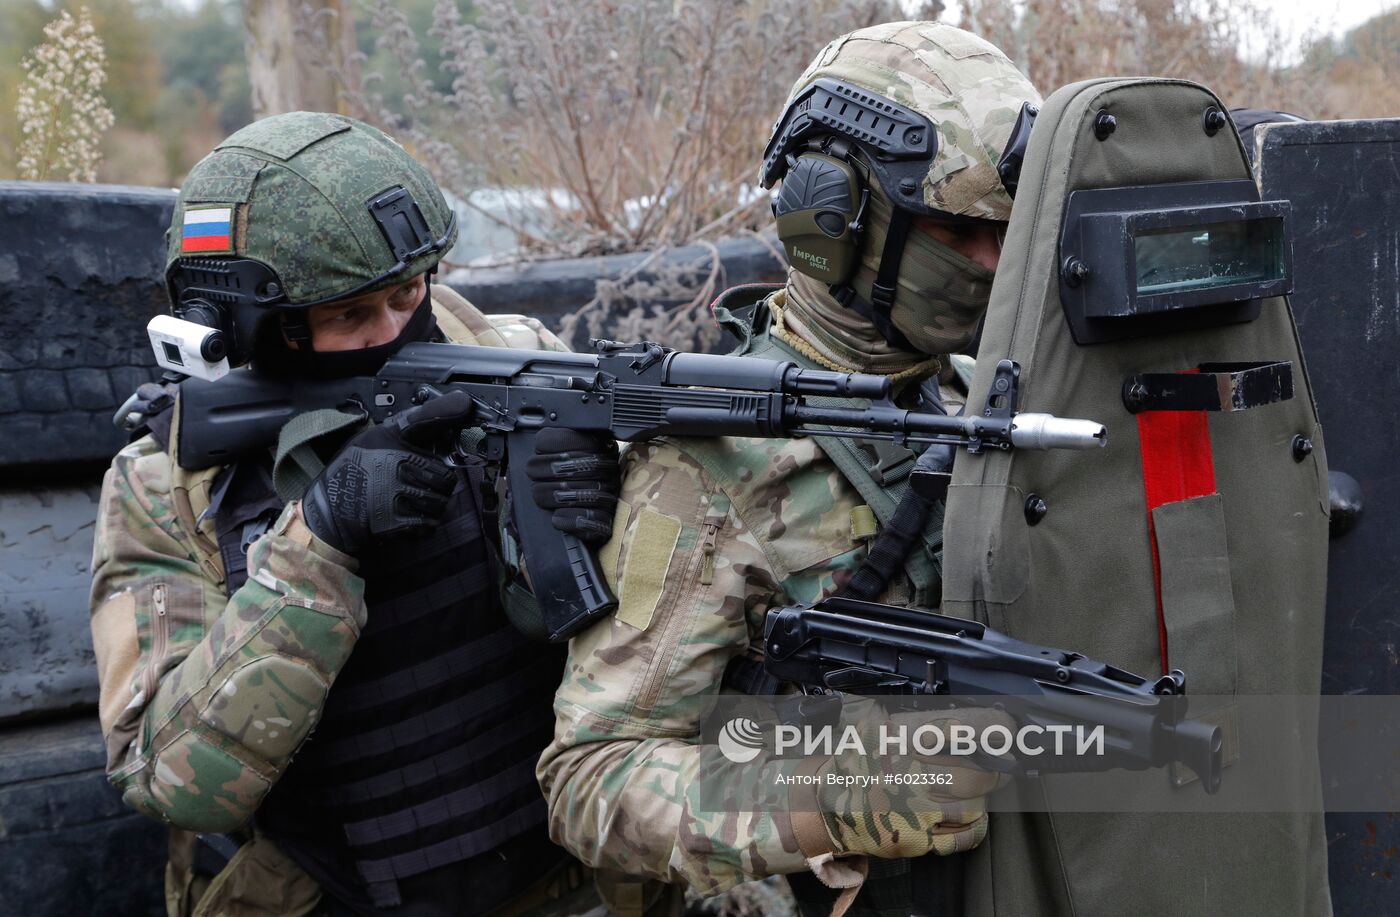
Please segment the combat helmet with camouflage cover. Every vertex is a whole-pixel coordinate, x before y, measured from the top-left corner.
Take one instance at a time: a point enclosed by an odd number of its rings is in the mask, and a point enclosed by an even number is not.
[[[902,349],[940,355],[958,350],[973,334],[990,290],[991,272],[924,234],[909,232],[918,217],[931,217],[957,224],[999,224],[1009,220],[1016,177],[1041,96],[999,49],[968,32],[937,22],[896,22],[853,31],[826,45],[796,82],[766,148],[760,180],[767,186],[784,181],[774,205],[780,232],[795,272],[825,283],[838,304],[866,314],[889,343]]]
[[[387,134],[352,118],[327,113],[293,112],[258,121],[232,134],[193,168],[180,191],[167,237],[166,282],[176,316],[222,329],[233,366],[252,358],[263,318],[280,312],[284,332],[291,341],[309,341],[304,318],[308,307],[382,289],[434,268],[457,237],[456,219],[429,172]]]

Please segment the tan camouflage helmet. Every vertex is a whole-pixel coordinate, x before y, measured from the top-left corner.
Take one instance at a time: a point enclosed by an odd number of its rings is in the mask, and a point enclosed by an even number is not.
[[[1039,108],[1041,95],[998,48],[969,32],[938,22],[894,22],[861,29],[839,37],[823,48],[794,86],[765,155],[762,180],[766,187],[782,176],[785,158],[810,138],[832,132],[852,139],[865,150],[870,168],[895,207],[920,214],[1008,221],[1013,200],[997,170],[1016,133],[1024,141],[1025,131],[1017,130],[1024,106]],[[933,136],[927,136],[927,122],[933,126]]]

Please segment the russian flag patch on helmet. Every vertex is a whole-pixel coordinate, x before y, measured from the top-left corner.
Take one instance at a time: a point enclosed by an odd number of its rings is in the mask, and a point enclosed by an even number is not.
[[[214,206],[195,209],[187,208],[184,215],[181,249],[181,254],[233,254],[232,229],[233,208],[229,206]]]

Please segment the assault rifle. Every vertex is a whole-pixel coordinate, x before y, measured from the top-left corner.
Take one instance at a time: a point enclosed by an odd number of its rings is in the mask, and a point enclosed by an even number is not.
[[[1104,727],[1104,755],[1063,757],[978,757],[979,766],[1027,776],[1043,772],[1150,768],[1180,762],[1196,773],[1207,793],[1216,793],[1221,782],[1222,740],[1220,727],[1185,717],[1185,676],[1179,669],[1152,681],[1073,652],[1021,642],[976,622],[919,610],[831,597],[813,606],[770,608],[765,621],[765,668],[776,678],[804,686],[809,694],[892,695],[909,699],[942,695],[985,706],[1001,705],[1023,725]]]
[[[187,470],[226,464],[275,444],[282,426],[293,417],[312,409],[335,408],[379,422],[397,412],[455,390],[469,393],[478,408],[472,423],[487,432],[479,454],[506,465],[512,494],[531,493],[525,470],[537,431],[552,426],[605,433],[619,440],[644,440],[660,436],[792,437],[813,434],[914,444],[952,443],[974,453],[990,448],[1091,448],[1105,445],[1105,428],[1097,423],[1015,411],[1019,367],[1010,360],[999,363],[986,409],[962,418],[898,408],[890,400],[890,380],[880,376],[804,369],[794,363],[679,352],[651,343],[623,344],[599,340],[592,355],[432,343],[407,344],[373,377],[323,381],[270,379],[251,370],[231,372],[213,382],[190,378],[181,383],[177,457]],[[552,528],[551,514],[525,499],[512,501],[513,517],[550,640],[564,640],[617,605],[585,544]]]

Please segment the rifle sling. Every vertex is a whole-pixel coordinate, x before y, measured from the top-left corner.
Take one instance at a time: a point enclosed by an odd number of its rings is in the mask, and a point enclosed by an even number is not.
[[[884,592],[905,561],[917,548],[921,537],[928,523],[933,506],[909,488],[905,493],[870,548],[866,558],[839,594],[844,597],[863,600],[874,600]]]
[[[324,468],[324,462],[314,449],[315,442],[332,434],[343,433],[368,421],[364,415],[351,414],[329,408],[304,412],[287,422],[279,434],[273,468],[273,482],[278,495],[285,503],[300,499],[312,482]]]
[[[860,578],[867,588],[879,584],[879,591],[869,596],[847,593],[852,597],[873,598],[885,590],[901,565],[914,588],[911,600],[917,605],[938,606],[941,596],[941,573],[938,561],[942,547],[941,511],[937,513],[911,492],[908,474],[892,475],[879,473],[878,449],[873,463],[859,441],[817,434],[812,437],[845,478],[857,491],[882,525],[858,576],[879,555],[878,565]],[[747,337],[747,347],[740,349],[754,357],[794,361],[802,366],[814,366],[809,359],[787,347],[767,333],[769,312],[761,303],[754,313],[754,323]],[[808,403],[818,406],[845,406],[848,401],[810,397]],[[903,467],[912,469],[912,460]]]

